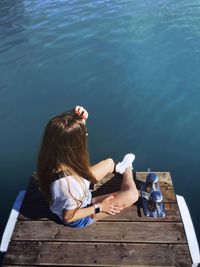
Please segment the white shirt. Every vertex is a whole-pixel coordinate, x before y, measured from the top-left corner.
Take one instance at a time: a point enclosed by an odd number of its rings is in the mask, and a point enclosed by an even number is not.
[[[50,187],[52,196],[52,200],[50,204],[50,208],[52,212],[56,214],[62,221],[63,219],[63,209],[70,210],[77,208],[77,203],[75,199],[81,200],[83,202],[82,203],[81,207],[85,207],[89,204],[91,203],[92,196],[90,190],[89,192],[89,188],[90,182],[89,181],[83,178],[76,178],[72,176],[66,176],[64,177],[59,179],[53,182]],[[78,205],[80,205],[79,202]]]

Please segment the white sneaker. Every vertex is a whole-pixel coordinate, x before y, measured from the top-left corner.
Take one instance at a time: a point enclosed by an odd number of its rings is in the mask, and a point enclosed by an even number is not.
[[[115,168],[115,171],[121,174],[123,174],[125,172],[126,168],[131,167],[132,167],[132,164],[135,158],[135,155],[130,153],[131,154],[126,154],[122,161],[117,164]]]

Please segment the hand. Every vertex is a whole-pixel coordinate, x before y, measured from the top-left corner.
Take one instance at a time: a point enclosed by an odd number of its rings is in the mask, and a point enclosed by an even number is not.
[[[74,110],[75,113],[82,118],[82,121],[85,122],[86,121],[88,117],[88,113],[86,109],[80,106],[76,106]]]
[[[116,198],[112,195],[113,196],[110,196],[106,198],[101,202],[100,207],[101,211],[107,213],[111,215],[116,215],[116,214],[121,212],[125,207],[125,205],[119,202],[115,202],[114,199]]]

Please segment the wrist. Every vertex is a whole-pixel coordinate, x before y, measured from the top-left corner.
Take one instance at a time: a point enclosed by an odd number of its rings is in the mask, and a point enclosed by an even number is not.
[[[101,212],[101,204],[99,203],[97,203],[93,205],[94,207],[94,214],[97,214]]]

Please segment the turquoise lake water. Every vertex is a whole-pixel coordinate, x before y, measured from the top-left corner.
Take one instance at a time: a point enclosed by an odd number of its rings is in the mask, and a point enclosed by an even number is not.
[[[200,1],[166,1],[130,0],[118,1],[60,0],[56,1],[38,0],[32,1],[12,0],[0,0],[0,108],[1,130],[0,146],[1,150],[0,160],[1,164],[0,173],[1,185],[0,190],[1,236],[14,200],[19,191],[26,188],[31,174],[35,169],[37,154],[44,126],[51,116],[71,108],[78,104],[87,108],[89,112],[88,128],[91,163],[109,157],[120,160],[125,153],[132,152],[136,154],[135,167],[136,171],[144,171],[151,167],[153,171],[171,171],[176,193],[184,196],[191,212],[197,236],[200,241],[200,214],[198,206],[200,202],[200,156],[200,49]]]

